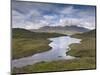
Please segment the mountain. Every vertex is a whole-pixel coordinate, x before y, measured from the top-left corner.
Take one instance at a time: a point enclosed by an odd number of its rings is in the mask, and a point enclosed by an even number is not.
[[[43,27],[39,28],[41,29],[31,29],[31,31],[38,32],[53,32],[57,33],[70,34],[81,33],[89,31],[90,30],[82,27],[74,26],[64,26],[66,27],[58,26],[53,27],[47,26]]]

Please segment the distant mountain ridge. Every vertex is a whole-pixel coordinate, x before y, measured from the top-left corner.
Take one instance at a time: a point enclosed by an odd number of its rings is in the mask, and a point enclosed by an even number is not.
[[[44,26],[46,27],[42,27],[39,29],[31,29],[31,31],[38,32],[50,32],[63,33],[73,34],[78,33],[88,32],[89,30],[89,29],[81,27],[75,26],[64,26],[66,27],[58,26],[53,27],[49,26]]]

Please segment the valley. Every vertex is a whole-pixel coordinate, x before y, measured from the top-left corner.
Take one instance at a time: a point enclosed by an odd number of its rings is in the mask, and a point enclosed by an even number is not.
[[[61,60],[61,61],[59,60],[47,62],[43,61],[44,62],[39,62],[35,64],[26,66],[21,68],[15,68],[13,69],[13,73],[28,73],[43,72],[58,71],[73,70],[73,69],[76,70],[82,69],[80,70],[89,69],[95,69],[96,67],[95,62],[96,64],[95,58],[96,46],[95,48],[96,37],[95,39],[96,30],[92,30],[84,33],[82,33],[71,35],[71,37],[76,38],[82,39],[82,40],[80,44],[71,44],[70,46],[70,50],[65,54],[70,55],[76,57],[76,59],[70,60]],[[14,37],[13,42],[15,43],[13,47],[13,53],[14,59],[16,59],[32,55],[33,54],[44,52],[51,49],[48,45],[51,41],[45,39],[52,37],[65,36],[64,34],[50,33],[39,33],[39,35],[37,35],[38,33],[33,34],[34,32],[27,31],[32,35],[27,34],[27,32],[19,34],[20,30],[19,32],[20,28],[17,32],[18,32],[18,36],[17,34],[12,37]],[[19,45],[20,43],[21,44],[20,46],[22,47],[19,47]],[[25,35],[22,35],[23,34]]]

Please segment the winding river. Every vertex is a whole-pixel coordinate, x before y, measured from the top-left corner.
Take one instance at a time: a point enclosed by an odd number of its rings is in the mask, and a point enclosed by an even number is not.
[[[12,67],[21,68],[19,67],[24,67],[25,66],[34,64],[40,62],[45,61],[46,62],[58,60],[67,60],[76,58],[66,54],[66,52],[70,50],[69,45],[75,43],[80,43],[81,39],[73,38],[69,36],[62,36],[60,37],[50,38],[47,40],[53,41],[48,45],[53,48],[45,52],[35,54],[31,56],[18,59],[12,60]]]

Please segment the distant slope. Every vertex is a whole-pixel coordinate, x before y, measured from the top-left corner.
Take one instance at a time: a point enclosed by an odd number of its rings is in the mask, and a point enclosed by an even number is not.
[[[83,38],[83,39],[87,37],[91,38],[95,38],[96,36],[96,29],[89,31],[84,33],[72,35],[74,37]]]
[[[52,41],[48,40],[48,38],[52,37],[53,39],[53,37],[62,36],[60,35],[65,36],[63,34],[51,33],[45,33],[41,32],[43,33],[33,32],[29,31],[29,30],[17,28],[13,28],[12,31],[12,44],[13,42],[12,47],[12,59],[16,59],[24,57],[30,56],[34,54],[47,51],[51,49],[51,46],[50,48],[48,44]]]
[[[70,45],[71,49],[68,53],[70,55],[78,57],[94,57],[95,58],[96,44],[96,30],[92,30],[88,32],[86,32],[82,34],[73,35],[72,37],[75,37],[83,40],[81,42],[80,44],[74,44]],[[95,60],[95,59],[94,58],[94,60]]]
[[[32,32],[28,30],[19,28],[13,28],[12,30],[13,34],[12,32],[13,38],[45,38],[56,37],[61,35],[64,36],[64,34],[53,33],[49,33],[37,32]]]
[[[38,32],[53,32],[57,33],[70,34],[81,33],[89,31],[90,30],[82,27],[74,26],[64,26],[66,27],[58,26],[53,27],[47,26],[43,27],[39,28],[41,29],[31,29],[31,31]]]

